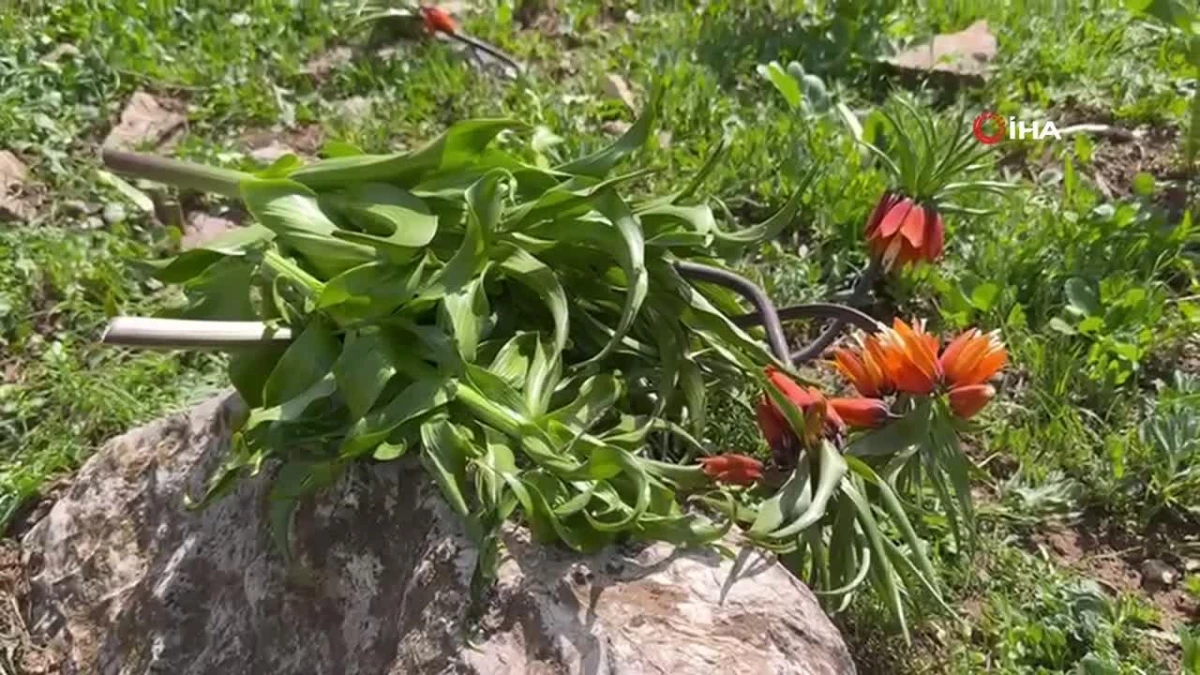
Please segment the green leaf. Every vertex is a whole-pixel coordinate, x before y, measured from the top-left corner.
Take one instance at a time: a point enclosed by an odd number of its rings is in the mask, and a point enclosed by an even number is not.
[[[188,281],[184,287],[189,302],[179,313],[186,318],[202,320],[252,320],[257,318],[251,301],[250,290],[253,268],[245,259],[233,257],[225,257],[208,266],[196,276]]]
[[[724,243],[741,247],[754,246],[777,238],[794,220],[801,206],[803,197],[806,193],[809,185],[816,174],[815,169],[801,179],[801,184],[782,208],[766,220],[761,223],[732,232],[725,232],[719,229],[715,230],[716,238]]]
[[[504,344],[496,354],[488,368],[491,373],[500,378],[514,388],[523,388],[531,362],[537,334],[528,332],[522,332],[517,334]]]
[[[445,418],[431,420],[421,425],[422,453],[422,462],[437,484],[452,509],[462,517],[466,517],[471,513],[464,496],[466,480],[466,469],[468,457],[479,454],[471,445]]]
[[[577,396],[568,404],[550,413],[548,417],[573,429],[586,430],[603,415],[613,409],[624,392],[621,381],[609,373],[589,377],[580,388]]]
[[[825,515],[827,504],[847,471],[846,460],[833,444],[827,440],[822,440],[815,473],[816,485],[812,492],[812,498],[804,512],[788,524],[770,533],[770,539],[787,539],[812,526]]]
[[[126,199],[136,206],[144,213],[153,214],[155,209],[153,200],[141,190],[116,175],[104,170],[96,170],[97,177],[100,181],[114,188]]]
[[[536,293],[543,301],[550,311],[554,322],[555,352],[560,353],[565,348],[568,335],[568,306],[565,292],[553,270],[525,250],[507,242],[501,242],[497,247],[506,254],[499,264],[501,270]]]
[[[749,531],[750,536],[763,537],[779,528],[786,521],[790,521],[802,514],[811,502],[812,496],[812,487],[808,461],[802,461],[793,471],[785,482],[774,495],[760,504],[758,508],[758,513]]]
[[[1152,174],[1144,172],[1139,172],[1133,177],[1132,186],[1134,191],[1138,196],[1147,197],[1153,196],[1156,188],[1156,181]]]
[[[341,395],[349,408],[352,421],[357,421],[369,412],[389,381],[398,372],[392,360],[385,336],[376,328],[364,328],[348,332],[345,339],[345,346],[332,368]]]
[[[330,372],[341,351],[341,345],[326,325],[321,320],[313,320],[288,347],[264,385],[263,401],[265,406],[274,406],[299,395]]]
[[[353,457],[371,450],[402,424],[439,408],[447,402],[450,392],[450,381],[443,377],[433,377],[416,381],[406,387],[390,400],[374,409],[351,427],[339,450],[339,455],[343,457]]]
[[[348,220],[366,232],[337,231],[336,236],[378,248],[386,252],[392,260],[399,261],[408,259],[433,240],[438,228],[438,219],[423,201],[404,189],[384,183],[365,183],[353,186],[343,193],[327,198],[345,215]]]
[[[443,297],[440,316],[443,322],[448,325],[457,345],[459,353],[464,361],[474,361],[477,347],[487,326],[490,310],[488,299],[483,287],[486,271],[455,293],[449,293]]]
[[[400,267],[390,263],[375,261],[354,267],[332,278],[326,283],[317,299],[317,309],[340,307],[340,311],[362,318],[375,317],[389,314],[416,296],[424,268],[423,260],[416,265]]]
[[[487,262],[488,241],[499,222],[503,197],[500,181],[509,175],[503,171],[491,171],[471,186],[467,192],[467,229],[462,242],[455,254],[420,293],[419,300],[439,299],[448,294],[457,293],[473,280]]]
[[[996,284],[989,282],[985,282],[975,287],[971,294],[971,303],[977,309],[983,312],[989,311],[994,305],[999,293],[999,288]]]
[[[1048,324],[1049,328],[1061,334],[1069,336],[1077,335],[1078,331],[1068,323],[1059,317],[1054,317],[1049,320]]]
[[[529,413],[524,399],[519,392],[501,378],[490,371],[477,365],[468,363],[466,367],[466,376],[471,385],[495,404],[503,406],[509,410],[523,417],[528,417]]]
[[[315,193],[299,183],[281,179],[257,179],[243,181],[240,186],[242,198],[248,209],[261,224],[276,234],[279,240],[295,250],[326,279],[356,265],[373,260],[375,256],[373,248],[337,239],[333,235],[338,228],[321,209]]]
[[[758,74],[768,80],[783,97],[789,106],[794,110],[800,106],[802,95],[799,83],[776,61],[772,61],[768,64],[757,66]]]
[[[1094,316],[1103,314],[1098,291],[1096,285],[1081,278],[1076,277],[1068,280],[1064,286],[1068,301],[1067,310],[1079,316]]]
[[[307,166],[291,174],[291,179],[312,188],[339,188],[351,184],[377,181],[405,185],[415,184],[425,173],[455,169],[471,164],[501,131],[525,126],[517,121],[500,119],[474,119],[457,123],[428,145],[414,152],[389,155],[356,155],[336,157]]]
[[[622,160],[631,153],[642,148],[648,139],[656,121],[663,91],[662,85],[656,85],[653,90],[642,116],[613,144],[599,151],[556,168],[557,171],[571,174],[603,178]]]
[[[230,380],[244,402],[251,408],[257,408],[263,405],[264,386],[268,378],[287,349],[287,345],[273,342],[260,347],[239,349],[231,354],[228,372]]]
[[[409,448],[408,443],[393,443],[385,441],[378,445],[372,455],[373,459],[381,462],[392,461],[401,457],[406,454]]]
[[[528,369],[524,388],[526,407],[534,417],[541,416],[547,411],[551,397],[558,386],[561,375],[561,351],[548,348],[539,337],[536,342],[532,359]]]
[[[644,244],[641,228],[629,208],[615,193],[608,191],[602,195],[597,205],[599,210],[613,225],[619,233],[624,246],[613,252],[626,275],[627,287],[624,305],[614,333],[601,351],[593,360],[598,360],[606,356],[616,348],[620,341],[629,331],[647,295],[649,279],[644,263]]]

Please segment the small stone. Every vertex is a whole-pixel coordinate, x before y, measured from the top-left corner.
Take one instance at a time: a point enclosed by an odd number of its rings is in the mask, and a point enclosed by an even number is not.
[[[127,212],[122,204],[114,202],[110,202],[103,207],[102,217],[105,222],[111,225],[125,220],[127,216]]]
[[[75,215],[87,215],[98,212],[102,207],[99,204],[91,203],[76,199],[66,200],[61,203],[61,207],[70,214]]]
[[[255,161],[261,164],[269,165],[287,154],[295,154],[295,150],[278,140],[272,140],[269,144],[250,151],[249,156]]]
[[[594,575],[584,564],[581,563],[574,566],[571,571],[571,580],[577,585],[581,586],[590,583]]]
[[[317,80],[324,80],[334,71],[351,63],[354,55],[352,49],[343,46],[332,49],[312,59],[305,64],[302,71]]]
[[[619,120],[611,120],[601,124],[601,129],[604,133],[615,136],[619,136],[624,134],[630,128],[631,124],[627,122]]]
[[[636,102],[633,92],[625,79],[617,74],[610,73],[605,76],[604,87],[605,94],[609,97],[618,99],[632,112],[637,113]]]
[[[185,116],[173,110],[178,104],[165,99],[160,100],[143,91],[138,91],[133,94],[120,116],[119,122],[110,132],[103,143],[107,147],[134,149],[144,146],[159,148],[171,141],[182,129],[187,121]]]
[[[1147,559],[1141,564],[1142,588],[1147,591],[1152,592],[1164,590],[1169,588],[1175,584],[1179,577],[1178,572],[1171,566],[1159,559]]]
[[[359,122],[369,114],[373,106],[373,102],[369,98],[362,96],[356,96],[340,101],[334,104],[337,114],[349,122]]]
[[[1184,570],[1188,573],[1192,573],[1200,571],[1200,559],[1193,558],[1189,558],[1184,561]]]
[[[33,205],[26,195],[27,182],[29,178],[28,169],[24,163],[14,154],[5,150],[0,150],[0,222],[11,221],[23,222],[31,219],[34,214]]]
[[[196,211],[188,214],[185,220],[181,242],[181,246],[184,250],[188,250],[199,247],[218,238],[238,226],[238,223],[231,219],[219,216],[211,215],[202,211]]]
[[[903,70],[926,71],[930,70],[968,78],[979,79],[985,75],[987,66],[996,56],[998,42],[990,30],[986,20],[979,20],[961,32],[936,35],[931,42],[918,45],[885,60],[894,66]]]

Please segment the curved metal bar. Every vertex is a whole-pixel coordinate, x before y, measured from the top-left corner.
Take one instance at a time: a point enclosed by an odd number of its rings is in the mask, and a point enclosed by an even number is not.
[[[791,363],[795,364],[810,360],[820,355],[837,337],[845,327],[845,322],[836,318],[821,334],[808,345],[790,354]],[[859,278],[851,292],[851,296],[846,302],[851,305],[860,303],[870,289],[881,270],[881,265],[876,258],[872,258],[867,268]]]
[[[831,303],[805,303],[778,309],[777,314],[781,322],[810,318],[821,319],[831,319],[854,326],[869,333],[876,333],[880,327],[879,322],[868,314],[848,306]],[[747,327],[761,324],[761,317],[757,312],[731,317],[734,323],[740,327]]]
[[[771,350],[778,359],[784,362],[789,362],[789,351],[778,313],[774,304],[762,289],[747,279],[735,273],[722,269],[702,264],[679,261],[674,264],[677,271],[684,277],[717,284],[733,290],[741,295],[754,305],[757,311],[755,316],[766,331],[768,344]]]

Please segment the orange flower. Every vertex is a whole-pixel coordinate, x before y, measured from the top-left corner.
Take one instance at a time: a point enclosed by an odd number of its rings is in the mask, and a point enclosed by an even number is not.
[[[996,392],[992,385],[982,384],[975,384],[952,388],[949,393],[949,402],[952,412],[957,416],[963,419],[969,419],[979,412],[995,396]]]
[[[765,370],[769,383],[799,408],[804,417],[804,427],[798,436],[783,412],[769,395],[764,395],[757,404],[756,411],[757,422],[778,463],[785,466],[794,461],[802,449],[814,447],[821,437],[834,436],[844,431],[845,424],[836,411],[830,407],[822,393],[816,389],[802,386],[783,373],[770,366]]]
[[[787,455],[793,454],[793,449],[790,444],[793,435],[787,421],[769,398],[765,395],[759,401],[756,407],[756,416],[758,425],[769,446],[773,451]]]
[[[859,338],[859,352],[857,353],[845,348],[834,349],[835,366],[863,397],[876,397],[890,393],[894,390],[895,386],[889,378],[885,369],[886,360],[883,348],[878,337],[874,335],[868,335],[864,338]]]
[[[861,428],[876,428],[887,422],[889,415],[889,407],[883,400],[873,398],[854,397],[856,398],[829,398],[829,405],[850,427]]]
[[[953,388],[982,384],[996,374],[1007,363],[1007,351],[997,331],[983,335],[978,329],[971,329],[958,336],[946,347],[940,358],[940,365],[945,375],[948,385]]]
[[[703,472],[712,479],[718,482],[744,486],[749,486],[761,479],[763,474],[763,464],[758,460],[748,456],[737,454],[726,454],[716,456],[699,458]]]
[[[884,328],[878,336],[884,357],[883,367],[887,375],[899,391],[916,394],[930,394],[942,378],[942,368],[937,357],[938,339],[925,331],[924,320],[916,319],[911,327],[897,317],[893,322],[893,328]]]
[[[444,9],[434,6],[421,6],[419,10],[422,17],[425,28],[431,33],[440,33],[453,34],[457,32],[457,24],[450,15]]]
[[[873,257],[881,261],[886,270],[920,261],[933,262],[941,257],[944,246],[944,224],[941,216],[933,207],[920,205],[910,198],[887,191],[880,199],[868,221],[866,231],[868,246]]]

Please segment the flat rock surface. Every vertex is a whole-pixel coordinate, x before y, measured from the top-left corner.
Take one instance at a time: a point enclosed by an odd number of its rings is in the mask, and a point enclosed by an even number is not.
[[[332,488],[298,508],[293,524],[293,564],[287,565],[270,543],[266,519],[266,481],[261,477],[241,483],[229,496],[202,510],[185,509],[184,494],[197,495],[229,447],[230,432],[243,407],[235,397],[222,397],[114,438],[86,463],[74,483],[22,540],[29,574],[26,624],[39,649],[58,656],[57,673],[281,674],[520,673],[851,673],[854,669],[843,641],[807,588],[776,563],[747,551],[734,562],[707,550],[680,551],[659,543],[636,551],[616,547],[588,557],[529,541],[527,531],[515,526],[504,532],[506,555],[478,619],[468,620],[470,579],[477,553],[414,458],[350,469]],[[470,646],[465,639],[468,627],[476,629]]]

